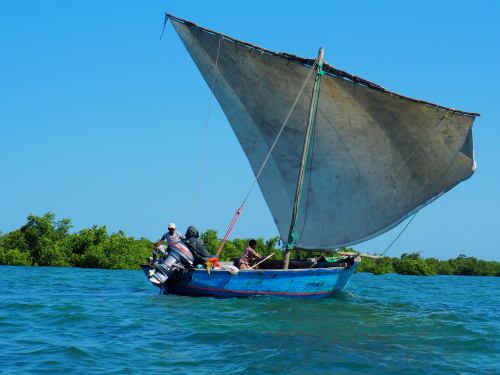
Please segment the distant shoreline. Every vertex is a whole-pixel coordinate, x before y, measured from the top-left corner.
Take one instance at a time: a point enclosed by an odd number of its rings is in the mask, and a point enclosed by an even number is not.
[[[43,216],[29,215],[26,224],[13,231],[0,235],[0,265],[26,266],[74,267],[79,268],[137,270],[151,254],[154,243],[146,238],[127,237],[123,231],[109,234],[105,226],[95,226],[83,229],[76,233],[69,233],[72,226],[70,219],[55,220],[54,213],[47,213]],[[383,257],[378,259],[364,258],[356,272],[366,272],[378,275],[390,273],[427,276],[437,275],[488,276],[500,276],[500,262],[480,260],[463,254],[454,259],[440,260],[433,258],[421,258],[418,253],[407,253],[398,258]],[[237,257],[247,244],[249,239],[236,238],[226,242],[220,260],[230,260]],[[276,246],[278,237],[265,240],[261,238],[257,239],[257,252],[263,255],[275,254],[274,259],[282,259],[282,251]],[[210,253],[216,253],[221,241],[216,231],[209,229],[200,235]],[[308,252],[299,250],[300,259],[323,255],[330,256],[333,252],[317,251]],[[341,248],[343,252],[356,250]]]

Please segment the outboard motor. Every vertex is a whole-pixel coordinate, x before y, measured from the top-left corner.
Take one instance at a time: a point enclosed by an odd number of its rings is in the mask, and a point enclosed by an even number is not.
[[[148,273],[148,278],[153,285],[159,286],[167,281],[169,277],[188,268],[192,267],[194,259],[193,255],[186,245],[181,242],[169,246],[165,256],[155,264],[155,269]]]

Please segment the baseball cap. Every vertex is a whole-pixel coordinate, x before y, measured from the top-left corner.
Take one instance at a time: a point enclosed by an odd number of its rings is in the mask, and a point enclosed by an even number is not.
[[[171,229],[176,229],[176,224],[174,223],[170,223],[168,227],[168,229],[173,228]]]

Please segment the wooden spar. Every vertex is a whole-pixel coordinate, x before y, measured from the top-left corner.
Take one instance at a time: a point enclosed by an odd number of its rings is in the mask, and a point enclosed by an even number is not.
[[[324,51],[321,47],[318,53],[316,64],[316,76],[312,92],[307,125],[300,168],[298,176],[296,191],[292,216],[288,237],[288,241],[284,256],[283,269],[288,270],[290,258],[290,252],[295,246],[295,228],[297,221],[299,210],[304,174],[307,163],[312,134],[312,131],[314,127],[317,110],[317,105],[319,97],[319,91],[322,72]]]
[[[250,269],[253,269],[271,257],[275,254],[274,252],[268,256],[264,259],[255,264],[254,266],[250,267]]]

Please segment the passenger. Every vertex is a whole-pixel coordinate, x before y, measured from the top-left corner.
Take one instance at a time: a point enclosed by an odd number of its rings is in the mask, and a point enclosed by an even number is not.
[[[156,258],[155,255],[164,256],[169,246],[173,245],[179,242],[185,238],[182,234],[176,231],[176,223],[170,223],[168,227],[168,231],[162,237],[155,245],[155,249],[154,251],[153,258]],[[167,241],[167,245],[163,245],[163,241]]]
[[[260,256],[255,250],[257,244],[256,240],[252,239],[249,242],[249,244],[244,250],[241,254],[239,260],[239,269],[242,270],[246,270],[251,269],[253,264],[261,258],[261,254]]]
[[[183,241],[191,251],[194,257],[194,264],[205,264],[210,257],[215,257],[207,251],[203,242],[199,237],[199,231],[193,226],[189,226],[186,231],[185,238]]]

